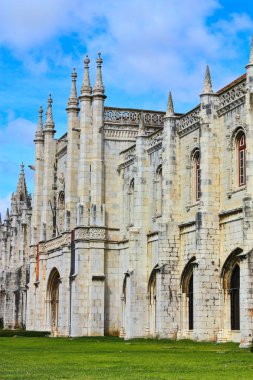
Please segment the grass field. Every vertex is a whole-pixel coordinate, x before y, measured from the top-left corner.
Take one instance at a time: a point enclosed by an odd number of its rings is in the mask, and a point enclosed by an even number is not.
[[[189,379],[200,380],[241,379],[239,380],[253,379],[253,353],[245,349],[239,349],[237,344],[230,343],[226,344],[202,343],[187,341],[151,340],[136,340],[124,341],[118,338],[80,338],[76,339],[60,338],[32,338],[22,337],[4,338],[0,337],[0,379],[51,379],[92,379],[96,380],[103,379],[129,379],[133,380],[142,379],[171,379],[184,380]]]

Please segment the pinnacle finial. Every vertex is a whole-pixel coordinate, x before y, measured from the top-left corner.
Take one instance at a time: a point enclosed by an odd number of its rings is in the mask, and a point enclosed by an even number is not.
[[[250,52],[250,56],[248,65],[253,65],[253,36],[252,34],[251,47]]]
[[[169,92],[168,101],[167,109],[166,114],[166,116],[172,116],[176,115],[174,113],[174,108],[172,96],[171,92]]]
[[[0,212],[0,225],[2,225],[2,221],[1,214]]]
[[[76,81],[77,75],[76,70],[74,67],[73,70],[71,74],[72,81],[70,95],[68,102],[68,106],[67,110],[72,109],[72,108],[77,109],[78,107],[78,102],[76,86]]]
[[[202,92],[202,96],[204,94],[212,94],[213,92],[211,80],[210,69],[209,71],[209,67],[207,64],[206,69],[204,84]]]
[[[98,56],[98,57],[96,61],[97,65],[97,69],[96,80],[94,86],[94,90],[93,88],[94,93],[99,93],[103,95],[104,93],[104,87],[102,79],[102,71],[101,69],[103,61],[101,57],[101,53],[99,51]]]
[[[43,109],[41,105],[38,111],[39,113],[38,123],[37,132],[36,130],[35,137],[38,138],[43,138]]]
[[[53,130],[54,128],[54,124],[52,112],[52,104],[53,102],[51,94],[49,94],[48,103],[47,112],[46,110],[46,115],[45,130]]]
[[[83,83],[81,87],[81,95],[85,94],[90,95],[92,91],[90,83],[89,70],[89,66],[90,60],[88,56],[88,54],[86,54],[86,56],[84,60],[85,69]]]

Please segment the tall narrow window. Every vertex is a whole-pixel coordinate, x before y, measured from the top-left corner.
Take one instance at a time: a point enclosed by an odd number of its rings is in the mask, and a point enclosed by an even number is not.
[[[239,265],[236,265],[233,270],[231,277],[230,284],[230,288],[231,314],[231,330],[239,330],[240,328],[240,270]]]
[[[156,216],[160,216],[162,213],[162,166],[159,166],[156,172],[156,195],[155,193],[156,199],[155,198],[156,205]]]
[[[132,179],[130,183],[128,195],[129,202],[128,203],[128,213],[129,211],[128,220],[129,226],[132,226],[134,223],[134,216],[135,198],[134,179]]]
[[[193,316],[194,318],[193,311],[193,273],[190,278],[188,292],[189,299],[188,310],[188,316],[189,326],[189,330],[193,330]]]
[[[200,167],[200,153],[198,149],[193,156],[194,170],[194,187],[195,199],[197,202],[200,198],[201,192],[201,187],[200,182],[201,184],[201,179],[200,174],[201,176]]]
[[[237,140],[238,154],[238,170],[239,182],[239,186],[245,185],[246,183],[246,142],[245,135],[244,133],[240,133],[238,136]]]

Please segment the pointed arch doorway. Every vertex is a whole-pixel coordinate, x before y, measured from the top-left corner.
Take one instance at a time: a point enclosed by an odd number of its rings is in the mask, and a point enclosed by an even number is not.
[[[55,268],[53,268],[50,274],[48,281],[47,293],[47,297],[49,305],[49,318],[51,329],[51,333],[54,337],[58,335],[58,327],[59,305],[59,292],[60,276],[59,271]]]

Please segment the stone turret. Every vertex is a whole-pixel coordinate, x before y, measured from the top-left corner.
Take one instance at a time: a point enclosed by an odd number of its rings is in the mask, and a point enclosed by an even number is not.
[[[92,116],[93,124],[92,159],[91,170],[92,174],[91,179],[91,206],[90,225],[104,225],[104,215],[105,211],[104,206],[104,144],[104,139],[103,137],[104,133],[103,129],[104,123],[104,101],[107,96],[104,95],[105,91],[102,79],[102,74],[101,69],[103,61],[101,57],[101,53],[98,53],[96,78],[93,90]]]
[[[81,89],[80,102],[80,150],[78,168],[78,187],[77,222],[78,225],[88,225],[89,221],[89,211],[90,207],[89,203],[90,201],[89,197],[90,193],[89,191],[90,185],[90,171],[92,148],[92,105],[91,107],[92,99],[92,91],[90,83],[89,70],[89,66],[90,60],[87,54],[84,62],[85,66],[84,77]]]
[[[48,100],[48,105],[46,115],[46,119],[44,133],[44,152],[43,157],[44,157],[43,180],[43,205],[42,209],[41,222],[40,239],[43,240],[46,238],[49,239],[56,235],[56,225],[54,224],[53,211],[55,207],[54,200],[55,173],[54,170],[55,159],[56,143],[54,139],[55,130],[54,125],[52,110],[52,106],[53,100],[50,94]]]
[[[219,326],[218,322],[219,314],[219,294],[218,290],[220,285],[219,270],[219,258],[216,254],[219,249],[220,230],[218,213],[219,211],[219,196],[220,192],[219,171],[219,148],[217,116],[216,110],[218,100],[212,89],[211,77],[209,68],[207,65],[203,88],[200,98],[200,135],[199,139],[200,153],[200,195],[198,211],[196,213],[196,259],[197,265],[193,265],[193,285],[194,293],[198,294],[199,304],[193,305],[194,311],[194,328],[199,332],[193,337],[199,339],[208,340],[217,335]],[[201,324],[199,315],[203,315],[203,310],[207,317],[205,323]],[[202,275],[211,267],[213,268],[208,277]],[[216,289],[215,297],[206,296]],[[212,313],[207,312],[212,308]]]
[[[66,228],[73,228],[75,224],[76,220],[77,187],[77,181],[78,159],[79,127],[79,123],[78,114],[80,110],[78,106],[79,102],[77,97],[76,82],[77,75],[74,67],[71,75],[72,79],[70,95],[68,102],[67,112],[68,114],[68,134],[67,157],[67,165],[65,181],[65,210],[70,216],[70,226],[65,225]]]

